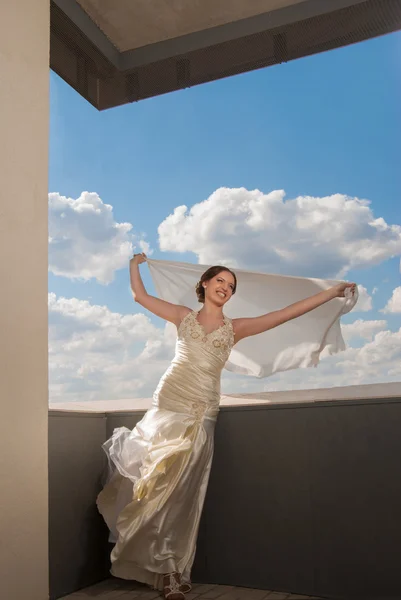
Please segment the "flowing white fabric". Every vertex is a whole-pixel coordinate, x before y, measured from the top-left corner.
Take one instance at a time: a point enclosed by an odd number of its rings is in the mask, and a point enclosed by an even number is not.
[[[344,350],[345,346],[340,327],[340,317],[351,310],[357,302],[357,290],[354,296],[349,298],[336,298],[305,315],[264,333],[240,341],[233,349],[225,368],[237,373],[259,377],[265,377],[277,372],[303,367],[317,366],[322,352],[332,354]],[[230,318],[253,317],[277,310],[335,285],[340,281],[276,275],[234,269],[238,282],[237,292],[225,306],[225,312]],[[148,259],[148,265],[157,293],[162,299],[194,309],[198,306],[195,291],[196,284],[208,266]]]

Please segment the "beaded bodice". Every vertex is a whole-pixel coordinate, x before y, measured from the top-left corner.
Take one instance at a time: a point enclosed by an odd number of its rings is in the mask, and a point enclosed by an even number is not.
[[[231,319],[225,316],[223,324],[211,332],[206,333],[203,327],[198,320],[198,312],[191,310],[182,321],[178,329],[178,339],[199,344],[204,348],[225,361],[227,360],[234,344],[234,333]]]

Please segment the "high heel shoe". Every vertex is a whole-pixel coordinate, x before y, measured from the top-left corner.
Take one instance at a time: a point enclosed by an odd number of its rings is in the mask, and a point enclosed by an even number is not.
[[[165,600],[185,600],[185,596],[183,591],[181,589],[181,577],[179,573],[173,572],[164,576],[163,581],[163,588],[164,596]]]

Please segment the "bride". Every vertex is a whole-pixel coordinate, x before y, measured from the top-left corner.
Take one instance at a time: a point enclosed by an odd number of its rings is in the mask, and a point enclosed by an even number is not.
[[[202,276],[196,288],[197,299],[204,306],[197,312],[147,294],[140,275],[139,265],[147,260],[145,254],[136,254],[130,261],[131,287],[135,301],[159,317],[175,324],[177,328],[176,352],[171,364],[161,379],[154,394],[152,406],[132,431],[124,427],[118,428],[103,446],[111,468],[109,480],[97,498],[97,505],[110,530],[110,541],[115,543],[111,556],[111,573],[115,576],[145,583],[163,592],[165,600],[182,600],[191,589],[190,574],[195,555],[197,534],[212,462],[214,430],[220,403],[220,375],[234,345],[244,338],[259,334],[300,316],[335,298],[355,292],[355,284],[343,282],[284,308],[258,317],[230,319],[223,314],[224,306],[236,292],[237,278],[230,269],[220,266],[210,267]]]

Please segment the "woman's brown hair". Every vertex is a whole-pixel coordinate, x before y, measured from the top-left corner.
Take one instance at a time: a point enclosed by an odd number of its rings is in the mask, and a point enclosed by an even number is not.
[[[201,278],[196,287],[196,292],[198,300],[201,304],[205,302],[205,288],[203,287],[203,283],[207,282],[222,272],[229,272],[233,276],[234,280],[234,287],[232,293],[233,295],[236,291],[237,285],[237,279],[235,273],[228,268],[223,266],[213,266],[208,269],[202,274]]]

